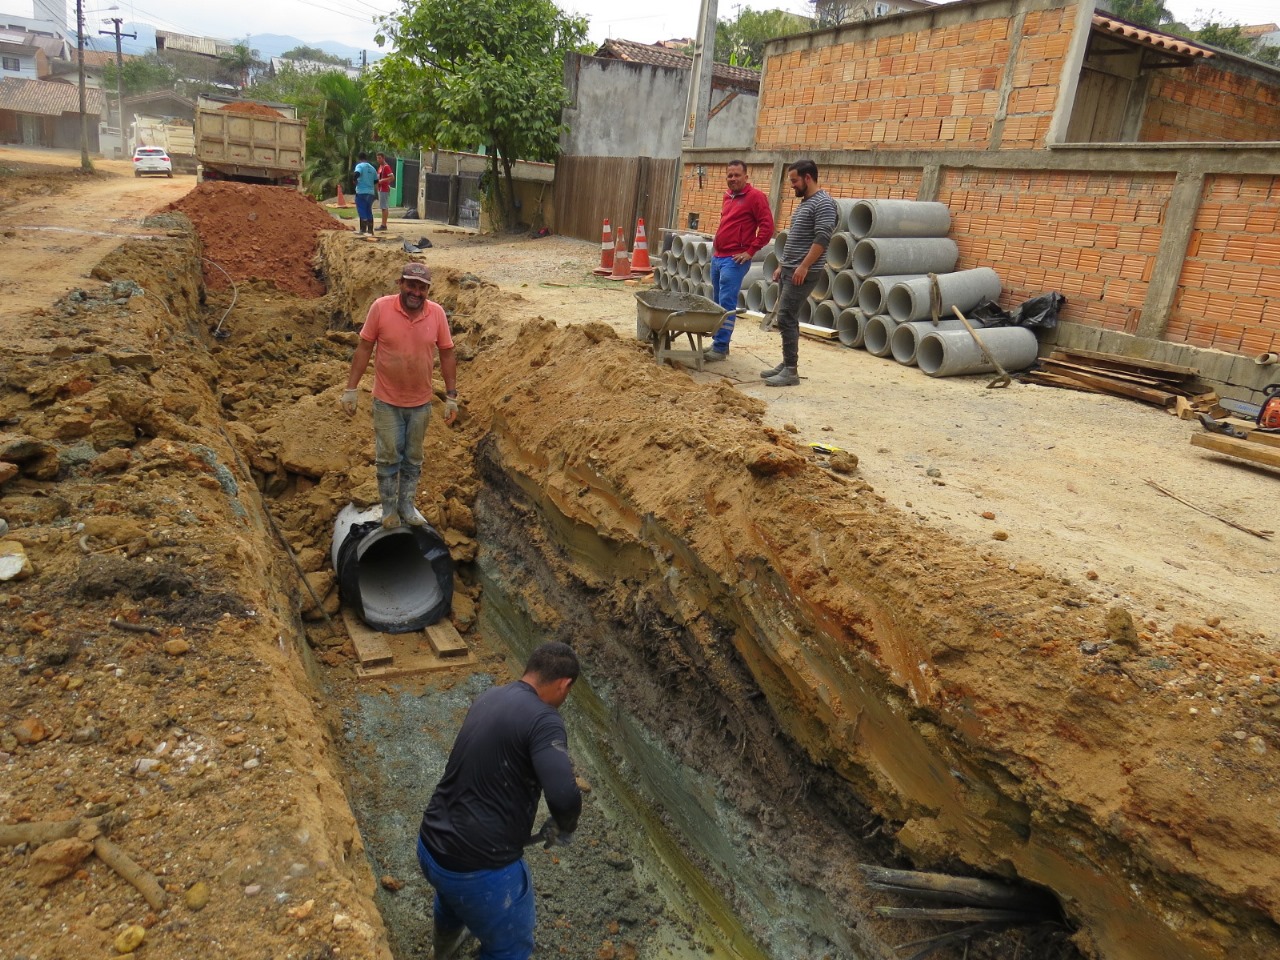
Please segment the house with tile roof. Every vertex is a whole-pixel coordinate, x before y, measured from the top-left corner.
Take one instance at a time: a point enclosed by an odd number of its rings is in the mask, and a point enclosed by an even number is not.
[[[0,142],[57,148],[78,149],[80,145],[80,111],[78,86],[70,84],[32,79],[0,79]],[[98,121],[106,112],[105,96],[101,90],[89,87],[86,91],[86,113],[89,119],[89,149],[92,154],[98,152]]]

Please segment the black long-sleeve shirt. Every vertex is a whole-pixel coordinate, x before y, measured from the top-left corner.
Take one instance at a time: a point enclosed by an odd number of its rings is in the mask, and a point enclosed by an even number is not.
[[[542,701],[529,683],[519,681],[485,691],[475,700],[456,739],[443,776],[424,813],[419,835],[442,868],[459,872],[502,868],[520,858],[533,829],[540,795],[545,791],[548,807],[563,833],[575,830],[583,804],[567,748],[567,735],[559,711]]]

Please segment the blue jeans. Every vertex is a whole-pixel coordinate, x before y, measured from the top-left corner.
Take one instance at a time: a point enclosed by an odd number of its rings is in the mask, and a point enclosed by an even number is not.
[[[424,440],[431,413],[430,402],[417,407],[397,407],[373,398],[373,420],[375,435],[375,460],[380,489],[385,485],[394,485],[398,479],[400,491],[407,491],[410,498],[416,490],[421,473]]]
[[[356,193],[354,198],[359,220],[373,220],[373,205],[375,198],[374,194]]]
[[[713,289],[713,298],[725,311],[733,311],[737,309],[738,296],[744,277],[751,265],[750,259],[740,265],[731,257],[714,256],[711,263],[711,282]],[[714,335],[712,349],[722,353],[728,353],[736,317],[729,314]]]
[[[418,860],[424,875],[436,891],[433,907],[433,917],[437,932],[449,933],[466,927],[481,944],[480,960],[529,960],[534,948],[535,906],[531,874],[523,858],[503,868],[462,873],[446,870],[437,863],[419,837],[417,845]]]

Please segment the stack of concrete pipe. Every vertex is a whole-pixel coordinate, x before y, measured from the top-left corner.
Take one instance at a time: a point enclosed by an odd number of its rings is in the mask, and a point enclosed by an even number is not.
[[[712,298],[712,288],[710,280],[712,249],[712,241],[699,233],[676,233],[671,235],[670,246],[661,253],[661,262],[655,264],[654,279],[659,289],[692,294]]]

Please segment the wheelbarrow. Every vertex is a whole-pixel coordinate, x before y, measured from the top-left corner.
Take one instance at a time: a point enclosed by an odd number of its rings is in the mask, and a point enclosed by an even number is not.
[[[709,299],[698,295],[659,290],[636,292],[637,310],[637,333],[643,339],[645,332],[654,350],[655,360],[660,364],[669,360],[691,365],[700,372],[703,368],[705,346],[702,337],[714,334],[726,317],[738,311],[725,311],[720,305]],[[673,347],[681,335],[687,336],[690,350],[678,350]]]

